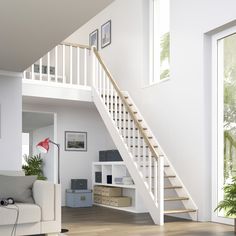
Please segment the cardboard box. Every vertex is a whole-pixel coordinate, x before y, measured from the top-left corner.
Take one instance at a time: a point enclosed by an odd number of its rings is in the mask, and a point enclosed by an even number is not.
[[[102,196],[102,204],[106,205],[110,205],[110,197],[106,196]]]
[[[126,207],[131,206],[132,201],[130,200],[133,200],[129,197],[111,197],[110,200],[110,204],[111,206],[120,207]]]
[[[95,184],[94,189],[94,194],[97,195],[102,195],[103,186],[96,186]]]
[[[100,195],[94,195],[94,203],[102,204],[102,196]]]
[[[118,196],[122,196],[122,190],[121,188],[113,187],[103,187],[102,192],[102,196],[108,196],[112,197],[115,196],[113,197]]]

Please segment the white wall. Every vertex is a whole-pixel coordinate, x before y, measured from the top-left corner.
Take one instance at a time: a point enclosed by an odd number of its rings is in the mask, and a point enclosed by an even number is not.
[[[3,170],[20,170],[22,162],[21,154],[22,144],[21,129],[22,125],[21,110],[22,105],[21,88],[21,74],[8,72],[0,71],[0,104],[1,108],[0,115],[0,162],[1,160],[0,169]]]
[[[37,149],[36,146],[38,143],[46,138],[49,138],[50,140],[54,140],[54,127],[52,124],[51,126],[43,127],[32,131],[30,136],[32,140],[31,141],[30,143],[32,144],[33,155],[35,155],[40,154],[40,153]],[[56,182],[58,178],[54,178],[55,169],[54,166],[55,161],[54,158],[54,147],[52,146],[51,145],[47,154],[45,154],[41,153],[41,155],[44,161],[44,166],[43,170],[44,172],[44,176],[47,177],[47,180],[52,182]]]
[[[84,178],[88,179],[88,187],[91,188],[92,168],[92,162],[98,161],[98,154],[99,150],[115,149],[115,147],[96,108],[93,106],[86,107],[86,105],[82,106],[76,105],[71,106],[67,105],[51,105],[23,104],[23,110],[28,111],[49,112],[53,112],[57,114],[57,141],[61,146],[61,172],[62,194],[62,204],[65,205],[65,190],[70,188],[70,180],[74,178]],[[65,151],[64,144],[64,131],[82,131],[87,132],[88,144],[88,152],[77,152]]]
[[[148,78],[148,0],[117,0],[95,17],[66,40],[75,43],[88,44],[88,35],[97,28],[100,30],[100,26],[108,20],[112,19],[112,44],[100,52],[108,67],[122,89],[129,91],[158,139],[199,208],[199,220],[209,220],[211,215],[211,153],[210,126],[211,92],[210,61],[209,54],[210,46],[208,38],[205,33],[236,19],[236,2],[232,0],[225,1],[217,0],[185,0],[171,1],[171,19],[170,23],[171,33],[171,81],[144,88],[145,82]]]

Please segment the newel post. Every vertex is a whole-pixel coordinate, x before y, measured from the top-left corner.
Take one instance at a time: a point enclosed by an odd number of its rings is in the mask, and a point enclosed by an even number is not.
[[[158,205],[159,221],[159,225],[163,225],[164,223],[164,157],[161,155],[159,155],[158,160],[158,168],[157,172],[158,176]]]
[[[96,60],[95,51],[96,47],[94,46],[92,46],[91,49],[92,65],[92,85],[96,90]]]

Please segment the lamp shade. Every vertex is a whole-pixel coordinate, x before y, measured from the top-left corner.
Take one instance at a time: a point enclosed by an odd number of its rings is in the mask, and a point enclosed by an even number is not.
[[[49,140],[50,142],[49,138],[46,138],[46,139],[38,143],[36,147],[37,147],[38,150],[42,153],[47,153],[49,150]]]

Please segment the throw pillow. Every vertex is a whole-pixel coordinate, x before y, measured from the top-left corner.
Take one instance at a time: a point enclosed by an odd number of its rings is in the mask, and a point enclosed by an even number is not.
[[[12,198],[16,201],[14,202],[29,203],[34,203],[34,200],[32,195],[32,191],[33,183],[36,181],[37,177],[35,176],[8,176],[0,175],[0,199],[5,198]]]

